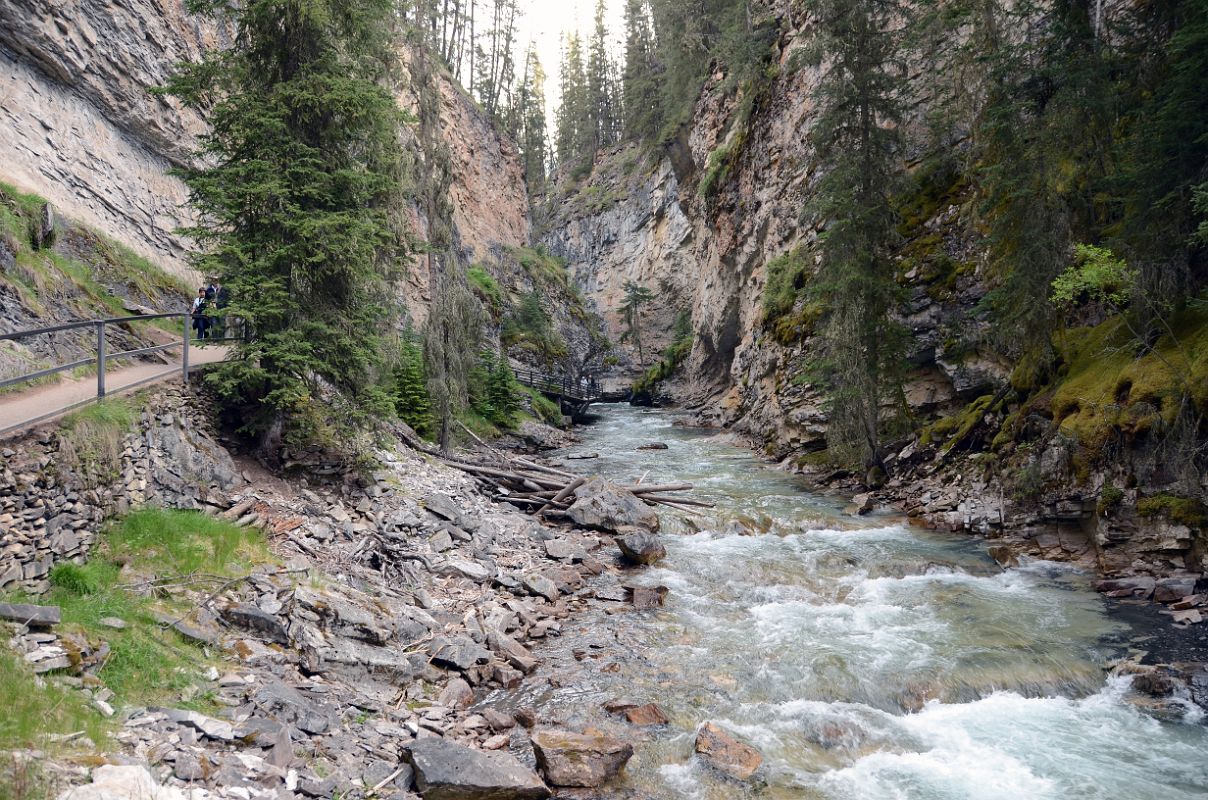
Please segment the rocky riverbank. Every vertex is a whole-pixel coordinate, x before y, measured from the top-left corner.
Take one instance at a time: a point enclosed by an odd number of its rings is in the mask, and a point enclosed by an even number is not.
[[[97,708],[121,721],[110,744],[97,743],[94,754],[43,762],[64,797],[154,796],[203,798],[408,796],[473,798],[550,796],[549,782],[590,787],[624,765],[612,740],[584,742],[527,713],[476,712],[475,704],[487,691],[515,689],[540,665],[542,642],[559,636],[568,619],[591,605],[604,604],[617,611],[662,601],[659,592],[629,590],[612,531],[550,525],[487,499],[468,478],[397,442],[374,453],[379,467],[368,481],[337,474],[284,480],[230,454],[203,421],[208,415],[199,398],[170,390],[149,398],[136,431],[123,441],[122,464],[127,481],[79,519],[94,534],[98,518],[140,499],[168,506],[204,509],[233,523],[263,528],[277,561],[215,588],[166,575],[123,575],[121,584],[190,612],[160,619],[200,648],[199,662],[219,663],[193,676],[179,698],[154,707],[116,708],[97,674],[107,646],[58,629],[52,619],[8,624],[7,638],[45,680],[77,687]],[[56,433],[43,431],[17,444],[41,447],[5,488],[5,507],[25,528],[4,531],[5,557],[25,559],[26,544],[62,513],[51,496],[73,497],[71,486],[58,488]],[[77,546],[31,559],[48,570],[58,559],[83,561],[93,538],[84,533]],[[37,591],[46,578],[21,569],[23,589]],[[16,753],[15,761],[45,761],[41,753]],[[540,734],[546,739],[536,755],[529,742]],[[206,713],[195,710],[198,697],[206,698]],[[8,619],[31,617],[19,608]]]

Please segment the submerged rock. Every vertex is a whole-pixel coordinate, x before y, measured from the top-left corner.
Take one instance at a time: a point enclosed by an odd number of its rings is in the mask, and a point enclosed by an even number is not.
[[[617,538],[616,542],[623,556],[632,563],[650,566],[666,556],[666,550],[655,534],[639,531],[635,531],[624,535]]]
[[[630,723],[641,726],[656,725],[663,725],[669,723],[669,719],[662,707],[653,703],[648,703],[623,710],[623,714]]]
[[[730,777],[744,781],[750,778],[762,763],[762,755],[754,748],[737,740],[712,722],[706,722],[698,732],[695,744],[695,751],[699,754],[712,766]]]
[[[423,738],[412,743],[403,751],[414,770],[416,788],[425,800],[541,800],[550,797],[550,791],[537,775],[513,756],[503,752],[483,752],[440,738]]]
[[[569,787],[596,787],[618,774],[633,754],[632,744],[603,735],[594,735],[554,730],[535,731],[531,737],[539,768],[551,785]]]
[[[598,476],[593,476],[576,491],[577,500],[567,511],[569,518],[579,525],[615,533],[625,527],[629,526],[653,532],[659,529],[659,515],[635,495],[619,486]]]

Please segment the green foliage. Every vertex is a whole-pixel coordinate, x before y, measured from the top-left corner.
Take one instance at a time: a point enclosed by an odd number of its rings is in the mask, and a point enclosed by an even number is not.
[[[812,273],[807,250],[803,247],[798,247],[771,260],[765,266],[766,280],[761,301],[761,326],[771,333],[778,343],[787,346],[803,340],[813,333],[816,324],[825,309],[823,303],[817,299],[809,299],[805,290]]]
[[[1117,258],[1109,249],[1085,244],[1078,244],[1075,248],[1075,263],[1053,281],[1050,301],[1061,310],[1068,311],[1087,302],[1102,303],[1117,308],[1127,305],[1137,276],[1134,270],[1130,269],[1123,259]]]
[[[967,438],[982,421],[987,411],[991,410],[991,405],[994,399],[990,394],[976,399],[958,413],[940,418],[922,431],[919,438],[921,444],[926,445],[936,442],[942,442],[942,448],[946,453],[965,444]]]
[[[535,288],[531,291],[523,294],[514,308],[505,316],[501,329],[501,340],[505,347],[526,352],[547,363],[553,363],[568,356],[567,344],[553,328],[551,316],[545,309],[545,297],[539,289]]]
[[[1208,528],[1208,507],[1197,498],[1183,497],[1170,494],[1158,494],[1137,500],[1137,514],[1143,517],[1164,517],[1173,522],[1195,528]]]
[[[471,374],[477,365],[477,355],[482,341],[482,322],[479,305],[463,282],[455,275],[447,275],[430,310],[425,330],[423,351],[428,390],[432,405],[432,412],[438,424],[440,447],[447,452],[450,442],[450,423],[470,402]]]
[[[560,406],[540,392],[530,387],[520,386],[521,391],[528,396],[531,410],[538,419],[547,424],[556,426],[561,425],[563,416]]]
[[[499,428],[509,429],[517,425],[520,408],[520,398],[523,390],[506,359],[489,350],[481,354],[478,364],[472,373],[469,389],[470,407],[476,415]]]
[[[900,59],[904,58],[903,23],[909,23],[909,10],[903,3],[868,0],[826,0],[817,8],[819,21],[807,51],[815,62],[829,65],[813,96],[818,113],[812,135],[824,171],[817,185],[814,202],[807,212],[824,221],[817,278],[810,286],[811,299],[824,307],[818,325],[818,346],[811,356],[809,371],[815,385],[823,391],[828,415],[828,451],[838,462],[864,466],[880,465],[881,403],[891,399],[904,406],[901,389],[904,330],[892,317],[900,293],[895,279],[896,217],[891,201],[901,180],[902,147]]]
[[[403,339],[398,365],[395,370],[394,383],[394,404],[399,417],[421,436],[431,438],[435,432],[435,423],[432,412],[432,404],[429,396],[428,381],[422,349],[414,337],[408,336]]]
[[[245,431],[260,436],[263,447],[272,449],[283,431],[287,443],[306,445],[328,430],[355,429],[386,410],[390,402],[378,385],[384,354],[382,332],[392,313],[390,284],[406,252],[403,224],[403,161],[399,134],[404,118],[393,97],[398,77],[393,4],[390,0],[304,0],[258,0],[233,6],[223,0],[198,0],[194,6],[234,25],[236,47],[209,49],[204,62],[181,65],[166,89],[190,107],[203,111],[210,126],[190,167],[180,170],[202,223],[189,231],[202,248],[195,261],[203,274],[220,274],[231,291],[230,313],[249,321],[257,336],[236,345],[238,354],[214,370],[211,383],[226,401],[240,406]]]
[[[636,396],[652,394],[660,382],[672,376],[691,351],[693,340],[690,315],[682,312],[677,318],[673,331],[674,337],[672,344],[665,349],[659,362],[646,370],[631,387],[632,393]]]
[[[1096,512],[1101,516],[1108,515],[1121,504],[1124,498],[1124,491],[1110,483],[1105,483],[1101,490],[1099,498],[1096,504]]]
[[[0,648],[0,703],[5,711],[0,716],[0,749],[5,751],[22,748],[55,748],[49,737],[84,731],[93,742],[102,745],[107,741],[111,726],[87,702],[83,694],[64,684],[35,676],[29,665],[7,646]],[[0,762],[0,793],[11,790],[21,776],[4,774],[10,765]]]
[[[72,413],[64,419],[59,430],[59,449],[56,467],[63,475],[72,475],[88,489],[110,484],[120,479],[123,440],[134,428],[138,415],[130,401],[123,398],[109,398]]]
[[[625,331],[621,337],[621,342],[632,341],[638,350],[638,361],[639,365],[644,362],[644,356],[640,322],[642,306],[653,300],[655,296],[651,290],[632,281],[627,280],[623,286],[624,298],[618,309],[625,326]]]
[[[221,581],[246,573],[250,568],[273,561],[262,533],[193,512],[143,509],[105,528],[88,564],[60,563],[50,572],[51,591],[38,600],[61,607],[61,632],[82,638],[95,646],[107,642],[110,652],[95,676],[114,693],[117,705],[145,705],[173,700],[199,681],[198,670],[205,662],[202,652],[171,630],[165,630],[159,623],[158,614],[181,615],[192,606],[160,599],[129,585],[132,576],[149,579],[157,576],[173,583],[204,575],[204,580]],[[0,720],[0,748],[36,745],[43,735],[85,730],[94,741],[103,743],[110,725],[95,710],[87,706],[82,695],[50,679],[36,680],[24,664],[7,652],[0,652],[0,701],[7,711]],[[100,623],[106,617],[117,617],[127,624],[120,631]]]
[[[497,318],[502,312],[504,301],[503,291],[497,281],[482,266],[471,266],[467,271],[467,279],[471,287],[475,292],[488,306],[493,316]]]

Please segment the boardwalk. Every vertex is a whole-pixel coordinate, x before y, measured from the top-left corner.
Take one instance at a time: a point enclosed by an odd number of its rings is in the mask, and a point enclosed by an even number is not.
[[[516,371],[517,380],[523,385],[535,389],[560,404],[563,413],[577,420],[584,416],[589,406],[599,403],[623,402],[629,398],[629,391],[605,391],[602,385],[594,378],[589,380],[577,379],[564,375],[551,375],[523,369]]]

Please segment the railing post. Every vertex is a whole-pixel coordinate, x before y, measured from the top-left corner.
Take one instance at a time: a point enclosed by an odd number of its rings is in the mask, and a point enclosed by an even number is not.
[[[105,340],[105,322],[97,322],[97,394],[98,398],[102,398],[106,395],[105,378],[106,359]]]
[[[188,385],[189,371],[189,356],[190,334],[190,324],[191,320],[190,316],[184,315],[183,336],[182,365],[182,379],[186,386]]]

